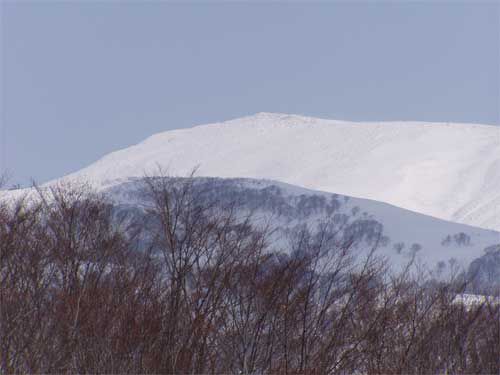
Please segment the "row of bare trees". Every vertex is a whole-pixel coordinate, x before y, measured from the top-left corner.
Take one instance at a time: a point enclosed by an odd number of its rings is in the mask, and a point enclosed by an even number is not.
[[[118,210],[103,197],[84,189],[58,188],[39,192],[36,199],[0,204],[0,364],[2,373],[101,373],[230,374],[429,373],[500,373],[500,306],[487,301],[469,306],[453,302],[458,288],[454,283],[433,283],[420,279],[409,269],[397,275],[390,273],[384,262],[372,251],[361,259],[353,249],[352,243],[329,225],[328,220],[313,233],[306,230],[299,231],[278,249],[270,241],[270,228],[255,226],[251,216],[244,216],[235,208],[197,199],[192,179],[147,178],[145,182],[148,204],[133,215]]]

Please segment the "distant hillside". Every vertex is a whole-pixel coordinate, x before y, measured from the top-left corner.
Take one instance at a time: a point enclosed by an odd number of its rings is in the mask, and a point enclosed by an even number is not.
[[[374,247],[377,247],[377,254],[386,256],[395,267],[404,266],[415,255],[418,262],[427,266],[437,274],[446,274],[454,267],[466,269],[472,261],[478,270],[482,272],[478,265],[485,249],[499,243],[500,233],[442,220],[416,213],[384,203],[323,192],[309,190],[275,181],[246,179],[195,178],[194,190],[203,204],[215,202],[222,206],[233,205],[242,216],[251,213],[257,226],[269,226],[275,233],[274,247],[279,251],[285,240],[305,227],[313,233],[317,231],[318,226],[327,222],[331,225],[330,230],[341,233],[331,237],[337,239],[354,240],[356,247],[364,254]],[[144,184],[142,179],[132,179],[106,189],[105,193],[122,209],[140,209],[148,206],[148,200],[144,195]],[[500,273],[500,266],[492,264],[496,271]]]

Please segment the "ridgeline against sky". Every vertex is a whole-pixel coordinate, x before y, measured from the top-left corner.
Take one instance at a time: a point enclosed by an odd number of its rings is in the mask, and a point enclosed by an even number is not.
[[[289,113],[357,121],[404,120],[499,124],[500,5],[494,2],[476,3],[348,4],[344,3],[298,4],[227,4],[119,3],[1,2],[1,20],[2,106],[0,167],[11,174],[13,183],[28,184],[31,177],[41,182],[75,171],[111,151],[133,144],[156,132],[239,117],[262,111]]]

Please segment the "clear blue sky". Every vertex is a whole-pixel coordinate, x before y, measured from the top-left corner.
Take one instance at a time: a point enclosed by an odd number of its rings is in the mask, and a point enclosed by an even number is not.
[[[28,183],[30,176],[41,182],[82,168],[108,152],[134,144],[156,132],[234,118],[263,111],[292,113],[347,120],[412,120],[466,122],[500,124],[500,2],[363,2],[276,3],[229,3],[107,2],[3,1],[1,5],[1,116],[0,166],[11,173],[13,182]]]

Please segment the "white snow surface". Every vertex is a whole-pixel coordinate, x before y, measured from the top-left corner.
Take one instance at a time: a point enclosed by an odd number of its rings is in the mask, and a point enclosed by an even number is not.
[[[106,188],[132,177],[157,174],[160,167],[171,175],[185,176],[198,166],[196,176],[241,177],[276,180],[306,188],[380,201],[438,218],[479,227],[500,231],[500,127],[488,125],[444,123],[404,122],[347,122],[283,114],[261,113],[229,121],[158,133],[138,144],[109,154],[91,165],[58,181],[90,181],[98,187]]]

